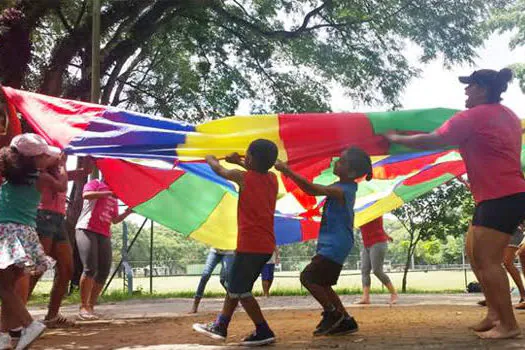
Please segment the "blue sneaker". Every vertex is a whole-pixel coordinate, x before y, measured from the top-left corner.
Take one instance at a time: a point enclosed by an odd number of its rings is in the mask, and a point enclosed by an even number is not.
[[[203,324],[195,323],[192,328],[197,332],[208,336],[214,339],[221,340],[225,340],[227,336],[227,328],[223,326],[225,325],[214,323],[216,322],[211,322],[207,324]]]
[[[245,346],[262,346],[274,343],[275,341],[275,334],[269,328],[267,331],[263,331],[259,332],[254,331],[252,334],[246,337],[241,341],[240,345]]]

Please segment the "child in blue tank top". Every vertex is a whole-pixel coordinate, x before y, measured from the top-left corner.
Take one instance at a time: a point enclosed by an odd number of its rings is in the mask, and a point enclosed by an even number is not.
[[[317,252],[310,263],[302,272],[300,278],[302,284],[322,306],[324,310],[322,319],[314,332],[314,335],[338,335],[356,332],[358,328],[356,321],[347,312],[338,296],[332,288],[337,282],[344,263],[354,244],[353,228],[354,222],[354,207],[357,188],[356,180],[366,175],[366,180],[372,179],[372,167],[370,157],[361,149],[353,147],[343,152],[334,167],[334,174],[339,177],[339,181],[329,186],[325,186],[313,183],[291,170],[285,163],[278,161],[274,167],[295,182],[305,193],[316,196],[326,196],[318,239]]]

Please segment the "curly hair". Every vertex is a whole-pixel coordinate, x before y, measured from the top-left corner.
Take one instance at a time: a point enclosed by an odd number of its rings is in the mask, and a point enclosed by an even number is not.
[[[14,148],[8,146],[0,149],[0,174],[9,182],[14,185],[26,185],[30,184],[37,170],[34,158],[25,156],[21,154]]]

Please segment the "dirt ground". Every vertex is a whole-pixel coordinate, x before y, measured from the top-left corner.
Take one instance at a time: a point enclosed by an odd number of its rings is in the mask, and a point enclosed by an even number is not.
[[[353,307],[349,310],[355,316],[360,326],[360,331],[353,335],[337,337],[312,337],[312,331],[319,320],[319,310],[266,310],[265,314],[278,339],[276,344],[271,348],[288,349],[324,349],[328,348],[347,349],[525,349],[525,338],[500,341],[481,341],[467,327],[480,319],[486,309],[474,306],[406,305],[408,306],[381,307],[369,306]],[[94,323],[81,323],[75,328],[64,330],[49,330],[33,345],[31,349],[143,349],[153,345],[165,345],[156,349],[215,349],[240,348],[236,344],[244,336],[252,331],[252,325],[246,314],[242,312],[237,313],[231,323],[227,342],[218,342],[196,333],[191,329],[194,322],[206,322],[214,319],[216,313],[208,312],[197,316],[183,316],[168,318],[98,321]],[[525,313],[517,313],[519,323],[525,326]]]

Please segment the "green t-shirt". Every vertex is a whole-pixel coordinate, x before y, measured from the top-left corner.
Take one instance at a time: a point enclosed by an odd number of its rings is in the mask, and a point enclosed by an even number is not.
[[[36,183],[37,175],[35,175],[29,185],[14,185],[6,181],[2,185],[0,189],[0,223],[16,223],[36,227],[36,220],[38,204],[39,204],[41,196],[36,187]]]

